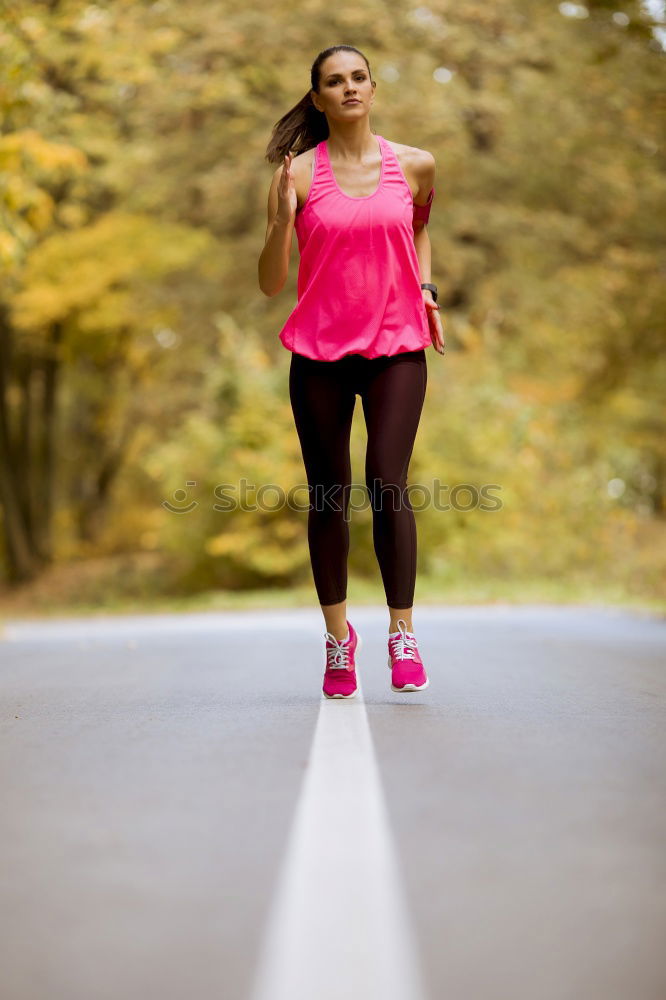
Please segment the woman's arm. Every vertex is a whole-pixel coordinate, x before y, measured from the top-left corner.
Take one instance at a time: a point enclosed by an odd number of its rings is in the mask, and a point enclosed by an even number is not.
[[[433,155],[425,150],[419,150],[419,154],[414,163],[414,172],[419,185],[418,191],[413,201],[417,205],[425,205],[434,186],[435,180],[435,160]],[[431,282],[431,246],[426,223],[420,220],[414,220],[413,225],[415,245],[419,262],[419,267],[422,283]],[[422,294],[432,298],[430,290],[425,289]]]
[[[419,270],[421,277],[421,283],[427,283],[431,282],[431,245],[426,225],[421,224],[420,230],[415,232],[414,239],[419,265]],[[428,289],[422,289],[423,294],[432,297],[432,292]]]
[[[427,205],[434,188],[435,174],[435,159],[428,151],[419,150],[419,156],[415,166],[415,170],[419,185],[418,192],[413,202],[417,205]],[[431,246],[426,224],[422,219],[413,219],[414,240],[422,283],[431,283]],[[432,344],[440,354],[445,354],[445,343],[443,326],[439,313],[439,307],[435,301],[430,289],[421,289],[424,302]]]
[[[278,187],[283,169],[281,165],[274,173],[268,196],[268,217],[265,244],[258,261],[258,275],[259,287],[264,294],[271,297],[279,293],[287,280],[295,213],[289,217],[282,216],[279,210]]]

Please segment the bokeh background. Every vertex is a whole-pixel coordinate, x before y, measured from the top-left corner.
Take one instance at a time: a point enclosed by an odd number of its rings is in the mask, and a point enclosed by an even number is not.
[[[318,51],[343,41],[364,51],[378,86],[370,127],[385,138],[430,150],[438,165],[430,229],[432,269],[447,330],[447,355],[428,349],[428,394],[410,468],[410,484],[442,484],[445,510],[430,504],[417,511],[419,548],[416,601],[584,601],[665,607],[666,530],[665,319],[666,315],[665,16],[662,2],[557,3],[534,0],[329,3],[319,0],[287,4],[192,0],[85,2],[1,2],[0,50],[0,452],[2,608],[13,615],[91,611],[316,604],[306,538],[307,513],[278,499],[306,479],[288,398],[289,359],[276,335],[295,303],[298,254],[295,236],[288,284],[271,299],[258,289],[257,262],[265,239],[267,194],[273,168],[263,157],[274,123],[310,89],[309,68]],[[368,504],[351,517],[350,602],[384,602]],[[354,483],[363,484],[365,429],[358,401],[351,440]],[[250,487],[245,505],[219,503],[219,486],[238,499],[243,479]],[[500,504],[483,510],[482,490],[491,487]]]

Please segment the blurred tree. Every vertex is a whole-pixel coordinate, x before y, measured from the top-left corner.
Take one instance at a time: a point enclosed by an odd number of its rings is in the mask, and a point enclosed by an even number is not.
[[[424,509],[419,515],[422,569],[446,574],[456,562],[482,574],[604,572],[626,560],[633,587],[658,587],[656,560],[633,571],[632,545],[656,546],[642,526],[664,527],[666,430],[660,392],[664,383],[664,53],[660,26],[642,3],[553,4],[544,0],[466,0],[391,7],[375,0],[333,11],[321,0],[310,0],[298,15],[260,0],[252,9],[207,1],[2,3],[0,86],[0,264],[0,482],[7,577],[25,580],[49,560],[159,547],[173,559],[173,586],[250,586],[293,582],[309,573],[301,513],[170,515],[159,505],[167,484],[182,485],[184,463],[193,463],[207,489],[251,469],[286,485],[302,474],[286,393],[288,356],[275,336],[295,301],[296,258],[283,295],[267,300],[256,287],[256,260],[263,242],[269,172],[263,156],[271,125],[309,89],[309,64],[321,48],[348,39],[367,53],[378,86],[371,126],[389,139],[430,149],[437,157],[437,197],[430,224],[433,272],[449,327],[446,359],[429,352],[428,397],[410,480],[501,484],[504,506],[497,512]],[[355,571],[375,575],[368,521],[350,560]],[[355,467],[360,469],[362,441],[353,439]]]

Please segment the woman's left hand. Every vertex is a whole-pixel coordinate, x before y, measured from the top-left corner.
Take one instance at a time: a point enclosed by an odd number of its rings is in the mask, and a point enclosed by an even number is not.
[[[431,339],[434,347],[441,354],[445,354],[445,346],[443,326],[439,313],[439,305],[432,299],[430,291],[426,289],[423,292],[424,303],[426,308]]]

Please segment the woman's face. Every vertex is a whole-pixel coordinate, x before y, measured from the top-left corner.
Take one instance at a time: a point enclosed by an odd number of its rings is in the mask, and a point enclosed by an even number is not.
[[[374,99],[375,86],[372,82],[364,59],[356,53],[346,52],[338,52],[328,57],[320,66],[320,77],[319,92],[311,91],[313,102],[317,108],[328,116],[339,120],[346,119],[354,119],[368,114]],[[354,97],[359,103],[345,103]]]

